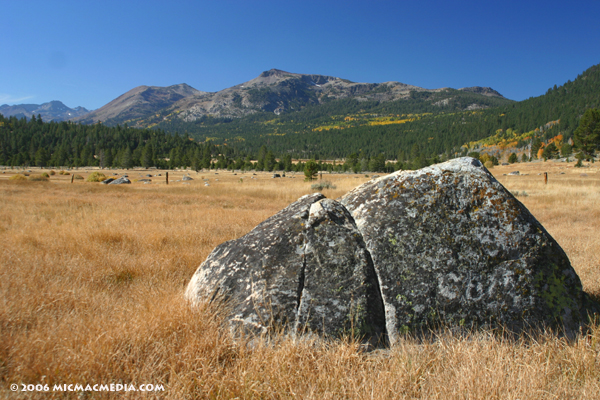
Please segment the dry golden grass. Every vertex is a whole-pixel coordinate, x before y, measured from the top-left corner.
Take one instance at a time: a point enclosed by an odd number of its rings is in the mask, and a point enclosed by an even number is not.
[[[600,394],[600,326],[594,326],[589,334],[570,343],[549,335],[513,342],[486,332],[458,338],[449,332],[422,344],[408,338],[392,349],[363,354],[357,343],[279,340],[271,344],[255,341],[250,345],[233,341],[222,327],[218,309],[190,309],[181,296],[195,269],[218,243],[244,235],[263,220],[311,190],[303,177],[272,179],[269,174],[234,174],[226,172],[189,173],[194,179],[189,185],[179,181],[185,172],[170,172],[168,187],[163,177],[153,177],[152,184],[135,183],[125,186],[109,186],[72,180],[70,175],[52,175],[49,182],[12,181],[8,178],[19,170],[0,174],[0,394],[7,398],[182,398],[421,399],[537,399],[598,398]],[[492,171],[509,190],[529,193],[519,198],[566,250],[587,291],[600,295],[600,245],[596,227],[600,225],[600,174],[595,166],[580,170],[552,162],[496,167]],[[145,394],[138,392],[52,392],[54,384],[112,384],[164,384],[165,391]],[[368,179],[363,175],[326,175],[338,189],[325,191],[326,196],[336,198]],[[20,392],[22,384],[49,384],[50,392]],[[503,176],[516,168],[527,176]],[[128,171],[131,180],[149,172]],[[548,185],[538,173],[550,171]],[[85,177],[93,169],[72,171]],[[13,383],[19,384],[19,392],[9,390]],[[209,187],[204,186],[202,177],[209,179]]]

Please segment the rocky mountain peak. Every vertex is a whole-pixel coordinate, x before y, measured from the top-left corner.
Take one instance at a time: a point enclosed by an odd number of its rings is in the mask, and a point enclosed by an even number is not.
[[[459,89],[457,89],[461,91],[475,93],[490,97],[496,97],[505,98],[500,93],[493,89],[489,87],[482,87],[476,86],[474,87],[467,87]]]
[[[259,77],[264,78],[272,76],[276,76],[281,77],[293,75],[290,73],[282,70],[276,69],[270,69],[270,70],[262,72],[259,76]]]

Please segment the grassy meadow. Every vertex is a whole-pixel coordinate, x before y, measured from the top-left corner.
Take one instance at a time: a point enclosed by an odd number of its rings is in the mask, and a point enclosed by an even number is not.
[[[487,331],[460,338],[449,332],[423,343],[407,338],[394,348],[366,353],[353,341],[294,341],[282,337],[275,345],[256,341],[252,346],[231,339],[216,310],[206,307],[191,309],[181,295],[196,268],[220,242],[236,238],[311,190],[301,174],[276,180],[266,173],[199,172],[169,171],[169,185],[165,184],[164,171],[127,171],[131,180],[163,172],[149,184],[105,185],[70,179],[71,175],[52,175],[48,181],[10,180],[11,176],[24,171],[4,170],[0,178],[0,398],[234,399],[600,399],[600,324],[591,327],[590,333],[571,342],[548,335],[511,342]],[[600,297],[600,164],[578,169],[569,164],[550,161],[494,167],[491,172],[524,203],[566,251],[587,292]],[[164,385],[164,391],[146,392],[53,391],[54,385],[93,384]],[[327,197],[336,198],[369,179],[364,175],[322,175],[337,188],[322,190]],[[22,392],[23,385],[47,385],[49,392]],[[85,178],[92,170],[69,171]],[[187,172],[194,180],[180,181]],[[504,175],[518,169],[521,176]],[[543,172],[549,172],[547,185],[544,181]],[[32,168],[32,175],[45,172]]]

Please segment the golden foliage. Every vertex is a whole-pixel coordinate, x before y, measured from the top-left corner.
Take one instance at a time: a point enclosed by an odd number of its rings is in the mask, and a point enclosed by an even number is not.
[[[543,155],[544,148],[543,144],[539,149],[537,153],[537,157],[538,159],[542,159]]]

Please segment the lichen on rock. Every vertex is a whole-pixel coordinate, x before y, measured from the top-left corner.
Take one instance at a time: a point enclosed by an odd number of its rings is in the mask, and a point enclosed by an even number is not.
[[[278,327],[284,327],[293,333],[312,332],[326,336],[357,335],[375,343],[385,338],[385,323],[382,303],[372,262],[360,235],[350,215],[340,204],[317,193],[303,197],[280,212],[262,223],[245,236],[218,246],[196,272],[187,288],[186,297],[194,301],[221,298],[230,303],[232,328],[259,333],[268,332]]]
[[[400,171],[367,183],[346,194],[341,200],[354,217],[370,252],[379,278],[387,317],[387,329],[392,342],[398,340],[400,332],[428,329],[436,324],[481,327],[503,327],[514,332],[543,327],[562,329],[569,335],[574,334],[587,317],[589,298],[583,293],[581,283],[563,250],[521,203],[496,180],[479,161],[471,158],[460,158],[415,171]]]

